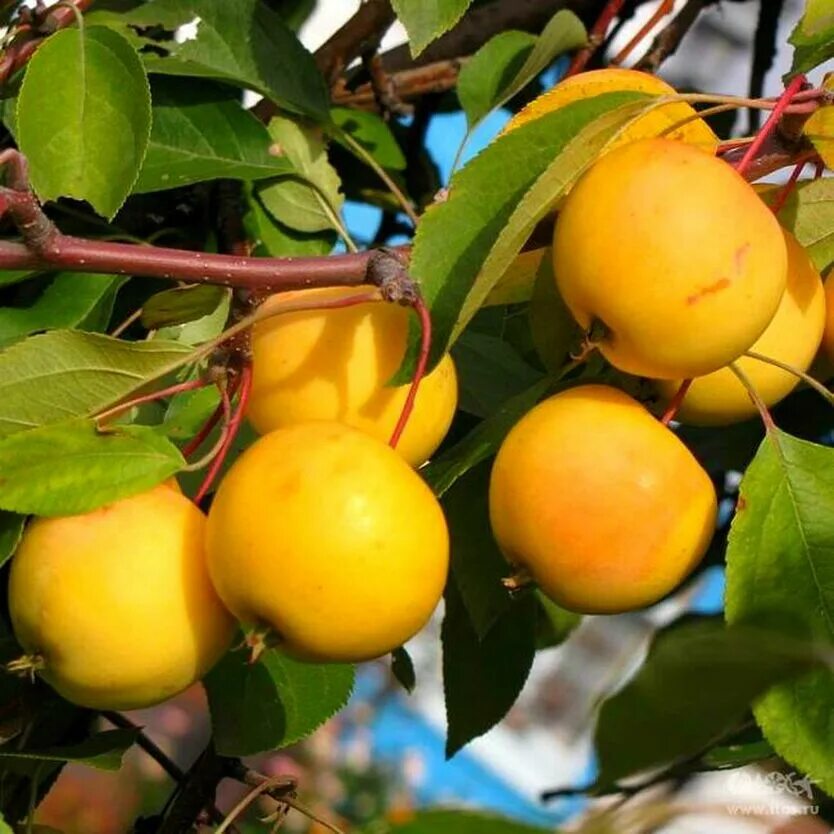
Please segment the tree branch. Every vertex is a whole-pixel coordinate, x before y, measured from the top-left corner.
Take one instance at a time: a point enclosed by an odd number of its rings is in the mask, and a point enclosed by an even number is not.
[[[713,5],[719,0],[689,0],[676,17],[657,35],[651,47],[635,66],[635,69],[642,70],[654,73],[666,59],[674,53],[702,11],[709,6]]]
[[[784,0],[760,0],[760,5],[757,26],[755,33],[749,90],[749,98],[760,98],[763,94],[765,76],[772,66],[776,53],[776,45],[779,21],[784,5]],[[748,111],[748,127],[747,134],[752,135],[758,131],[761,121],[761,114],[759,110],[753,108]]]

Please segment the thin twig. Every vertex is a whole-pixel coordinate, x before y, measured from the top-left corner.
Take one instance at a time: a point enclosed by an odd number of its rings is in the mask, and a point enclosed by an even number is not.
[[[635,69],[655,73],[663,62],[674,53],[702,11],[709,6],[715,4],[718,0],[689,0],[674,19],[657,35],[648,51],[635,65]]]
[[[732,372],[739,380],[745,388],[751,400],[758,410],[763,423],[768,434],[774,434],[777,430],[775,423],[769,410],[747,375],[739,366],[736,362],[731,362],[728,366]]]
[[[588,62],[604,40],[610,25],[620,12],[626,0],[608,0],[590,32],[588,45],[577,52],[564,76],[566,78],[583,71]]]
[[[674,8],[674,0],[661,0],[658,7],[652,15],[640,29],[615,56],[611,59],[610,63],[615,66],[620,65],[625,61],[632,52],[651,32],[660,20],[673,12]]]
[[[176,384],[160,390],[141,395],[113,406],[93,416],[98,426],[102,426],[105,422],[133,408],[146,403],[152,402],[178,394],[204,387],[209,383],[206,379],[199,378]]]
[[[668,426],[670,422],[674,419],[694,379],[690,378],[682,381],[679,386],[676,392],[660,419],[661,424]]]

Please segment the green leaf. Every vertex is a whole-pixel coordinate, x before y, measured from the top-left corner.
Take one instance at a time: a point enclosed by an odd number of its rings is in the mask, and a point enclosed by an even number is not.
[[[734,769],[775,757],[775,753],[771,745],[765,739],[749,743],[729,745],[713,748],[703,757],[702,762],[704,768],[710,770]]]
[[[392,0],[392,6],[407,31],[412,58],[418,56],[430,43],[453,27],[461,18],[473,0]]]
[[[391,671],[395,678],[408,693],[412,693],[416,686],[416,675],[412,659],[408,651],[403,647],[395,649],[392,653],[392,660]]]
[[[202,388],[177,395],[171,399],[165,414],[161,429],[168,437],[181,440],[189,440],[194,437],[219,404],[220,398],[217,388],[213,386],[207,386]]]
[[[14,834],[13,830],[5,820],[2,814],[0,814],[0,834]]]
[[[521,248],[536,221],[595,157],[598,151],[624,121],[642,107],[636,103],[648,97],[633,93],[611,93],[571,104],[524,125],[496,140],[453,178],[447,201],[429,206],[417,229],[410,267],[412,276],[418,280],[432,313],[434,327],[431,360],[435,364],[472,317]],[[399,376],[410,379],[418,336],[414,326],[409,351]],[[618,110],[599,125],[592,125],[599,117],[630,102],[634,106]]]
[[[191,352],[190,346],[161,341],[132,343],[100,335],[71,331],[54,331],[25,339],[0,353],[0,437],[75,417],[92,415],[180,365]]]
[[[127,281],[127,277],[121,276],[81,273],[59,273],[37,299],[29,307],[0,307],[0,344],[5,345],[38,331],[66,328],[76,328],[81,330],[98,329],[108,323],[118,289]]]
[[[829,498],[834,492],[834,449],[800,440],[775,430],[762,443],[741,484],[739,505],[731,530],[727,552],[726,612],[729,623],[763,623],[783,631],[798,629],[808,640],[834,642],[834,506]],[[834,708],[834,673],[821,669],[806,677],[777,686],[756,705],[755,714],[764,734],[779,755],[814,778],[828,793],[834,791],[834,763],[830,755],[834,737],[830,716]]]
[[[539,616],[537,621],[536,646],[539,650],[556,647],[565,641],[582,620],[582,616],[576,613],[562,608],[537,589],[535,593],[539,606]]]
[[[480,462],[495,454],[504,438],[516,422],[541,399],[551,386],[551,379],[542,379],[528,389],[507,401],[477,426],[459,442],[436,457],[420,471],[438,497],[444,495],[456,482],[460,477]]]
[[[744,717],[753,701],[776,682],[811,668],[818,662],[810,645],[789,639],[780,631],[727,626],[712,619],[671,627],[657,637],[642,668],[627,686],[603,704],[599,717],[595,738],[600,767],[597,783],[605,788],[635,773],[691,757],[734,729]]]
[[[467,810],[429,810],[416,813],[413,818],[404,823],[392,826],[384,833],[409,834],[543,834],[547,832],[553,833],[551,828],[539,828],[490,814]]]
[[[10,512],[0,511],[0,567],[13,555],[20,541],[22,535],[25,522],[25,516]]]
[[[184,466],[184,460],[175,446],[149,427],[120,425],[99,433],[92,421],[76,420],[17,433],[0,441],[0,509],[43,516],[71,515],[87,512],[114,501],[149,489],[172,475]]]
[[[38,274],[37,272],[30,270],[0,270],[0,287],[8,286],[19,283]]]
[[[197,319],[178,325],[173,325],[160,328],[155,334],[154,339],[174,341],[186,346],[195,345],[205,342],[218,336],[224,329],[228,320],[232,294],[227,292],[220,296],[220,301],[212,312]]]
[[[109,219],[115,215],[136,182],[145,154],[150,133],[151,115],[149,86],[139,57],[129,42],[112,29],[96,26],[82,28],[69,28],[51,35],[37,51],[29,63],[17,103],[17,138],[20,149],[28,158],[32,184],[42,201],[71,197],[89,202],[97,212]]]
[[[779,213],[779,220],[787,229],[791,231],[806,250],[818,270],[824,272],[834,261],[834,180],[826,177],[798,186],[792,193]]]
[[[228,289],[215,285],[206,284],[174,288],[160,292],[147,299],[142,308],[141,322],[144,327],[149,330],[191,322],[213,313],[229,293]]]
[[[498,34],[484,44],[461,70],[457,88],[470,130],[490,112],[504,104],[525,87],[560,55],[584,45],[587,41],[587,33],[581,21],[572,11],[561,10],[553,16],[538,38],[513,30]]]
[[[498,105],[503,91],[509,87],[528,57],[537,40],[536,36],[526,32],[510,30],[495,35],[482,46],[461,68],[458,79],[457,94],[467,118],[467,122],[470,130]]]
[[[789,37],[789,41],[795,48],[791,71],[786,77],[799,73],[806,73],[834,56],[834,12],[830,0],[807,0],[804,14]]]
[[[493,537],[489,520],[488,497],[491,463],[482,463],[462,477],[444,496],[442,504],[449,528],[452,576],[471,623],[479,639],[484,638],[500,617],[513,607],[513,599],[501,580],[512,573]]]
[[[272,140],[265,126],[251,113],[243,108],[239,94],[227,86],[194,79],[156,78],[152,86],[153,108],[153,123],[148,150],[138,181],[132,191],[139,193],[168,189],[202,181],[223,178],[253,180],[292,172],[292,167],[286,158],[281,158],[270,152]]]
[[[492,626],[483,638],[479,638],[461,598],[456,582],[448,582],[445,597],[445,615],[442,628],[444,686],[448,726],[446,754],[450,758],[467,743],[486,732],[504,717],[521,692],[530,670],[535,653],[536,601],[530,594],[513,600],[511,606]]]
[[[324,142],[320,132],[303,126],[288,117],[278,116],[270,121],[269,132],[281,152],[290,162],[296,173],[291,177],[283,177],[258,187],[257,196],[263,205],[276,220],[295,230],[308,233],[324,231],[335,227],[334,216],[338,215],[344,199],[340,191],[341,182],[334,168],[329,163]]]
[[[334,124],[341,130],[333,132],[333,138],[345,147],[349,152],[354,153],[353,148],[341,138],[340,131],[348,134],[356,141],[384,168],[392,170],[405,170],[406,160],[400,147],[387,123],[374,112],[338,107],[331,110],[331,117]]]
[[[233,3],[222,0],[172,0],[171,5],[188,7],[199,20],[196,39],[185,41],[170,57],[145,57],[149,72],[189,76],[200,76],[224,80],[261,93],[287,111],[308,116],[321,123],[329,121],[329,93],[312,57],[278,13],[272,10],[261,0],[239,0]]]
[[[531,334],[536,351],[544,366],[553,373],[559,372],[569,360],[571,346],[581,339],[581,329],[574,319],[558,291],[553,267],[552,250],[548,248],[539,266],[528,311]]]
[[[315,233],[301,233],[280,223],[268,213],[255,194],[255,188],[245,187],[247,208],[243,218],[243,223],[248,238],[253,244],[253,254],[273,257],[293,255],[307,255],[311,256],[328,254],[333,248],[336,237],[332,230]]]
[[[115,771],[121,767],[124,754],[134,743],[139,733],[139,729],[115,729],[101,732],[88,738],[81,743],[66,747],[56,747],[39,750],[25,750],[13,752],[0,749],[0,762],[9,767],[42,763],[61,763],[70,762],[86,765],[100,770]]]
[[[204,678],[218,753],[228,756],[244,756],[288,746],[307,736],[345,705],[352,691],[355,671],[351,665],[334,664],[320,665],[299,662],[272,650],[264,653],[258,663],[250,664],[242,651],[229,652]]]
[[[497,337],[467,330],[456,343],[452,351],[458,373],[459,387],[459,407],[475,416],[488,417],[507,400],[541,381],[542,374],[527,363],[509,343]]]

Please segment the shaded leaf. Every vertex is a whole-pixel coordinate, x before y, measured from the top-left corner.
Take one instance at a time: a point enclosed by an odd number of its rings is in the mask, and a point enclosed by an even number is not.
[[[483,639],[501,616],[513,607],[513,599],[501,581],[512,572],[493,538],[489,517],[488,498],[491,463],[482,463],[459,480],[444,496],[442,504],[449,528],[452,576],[472,626],[479,639]]]
[[[163,422],[160,428],[168,437],[181,440],[189,440],[194,437],[219,404],[220,398],[217,388],[213,386],[208,386],[176,395],[171,400],[166,411]]]
[[[152,380],[179,366],[192,350],[189,346],[163,341],[132,343],[100,335],[71,331],[54,331],[25,339],[0,353],[0,437],[78,416],[89,416],[120,400]]]
[[[164,4],[175,9],[187,8],[199,21],[196,38],[180,45],[170,57],[145,57],[149,72],[221,79],[261,93],[284,109],[327,123],[329,118],[329,93],[312,57],[278,13],[261,0],[238,0],[234,4],[224,0],[169,0]]]
[[[646,101],[647,97],[633,93],[611,93],[571,104],[522,126],[496,140],[453,178],[448,201],[430,206],[421,219],[415,239],[410,272],[418,280],[432,313],[434,328],[431,361],[436,362],[462,330],[520,250],[537,218],[543,215],[575,177],[594,159],[598,151],[628,116],[621,110],[585,132],[584,128],[608,112],[631,102]],[[409,379],[418,336],[416,326],[412,331],[409,351],[399,376]],[[633,116],[636,106],[623,109]],[[536,189],[525,197],[535,183]]]
[[[77,420],[16,433],[0,441],[0,508],[20,513],[44,516],[71,515],[85,512],[152,487],[181,469],[185,462],[175,446],[148,427],[120,425],[104,433],[99,432],[92,421]]]
[[[352,666],[337,664],[319,665],[295,661],[275,651],[266,651],[257,663],[251,665],[243,652],[234,651],[227,654],[203,680],[207,691],[217,749],[221,755],[242,756],[288,746],[308,735],[345,705],[353,689],[354,671]]]
[[[391,669],[395,678],[408,693],[412,693],[416,685],[416,675],[412,659],[408,651],[403,647],[395,649],[392,653],[392,662]]]
[[[789,633],[798,629],[806,640],[834,643],[834,488],[834,449],[803,441],[777,430],[763,441],[741,484],[739,506],[731,528],[727,552],[726,616],[730,623],[761,624]],[[834,763],[830,755],[834,732],[829,719],[834,707],[834,672],[820,669],[805,677],[777,686],[756,705],[755,715],[765,735],[779,755],[814,778],[828,792],[834,791]]]
[[[581,339],[582,331],[573,318],[558,290],[553,268],[552,250],[547,248],[538,268],[528,312],[532,338],[536,351],[544,366],[553,373],[560,371],[569,360],[571,347]]]
[[[607,787],[635,773],[688,758],[717,741],[738,725],[754,700],[776,682],[811,668],[819,662],[810,645],[788,639],[779,631],[727,626],[711,620],[681,624],[659,633],[643,666],[627,686],[603,704],[596,729],[595,740],[600,766],[597,784]]]
[[[555,647],[564,642],[582,620],[582,616],[578,613],[566,610],[551,600],[537,589],[535,593],[539,606],[539,615],[537,620],[536,647],[540,650]]]
[[[347,133],[365,149],[382,167],[392,170],[403,170],[406,166],[406,160],[400,147],[387,123],[376,113],[349,108],[337,107],[331,110],[331,117],[334,123],[340,130],[333,133],[333,138],[353,154],[353,149],[340,138],[340,131]]]
[[[702,764],[705,769],[714,770],[732,769],[741,767],[774,757],[776,755],[771,745],[765,739],[754,742],[716,747],[709,751],[702,759]]]
[[[0,511],[0,566],[2,566],[11,556],[15,551],[22,535],[25,521],[25,516],[10,512]]]
[[[129,279],[124,276],[105,275],[88,273],[59,273],[33,303],[27,307],[10,307],[0,308],[0,343],[5,345],[38,331],[66,328],[76,328],[82,330],[94,330],[104,326],[108,323],[118,289]]]
[[[445,596],[445,614],[442,627],[444,687],[448,727],[446,747],[447,757],[451,757],[467,743],[486,732],[502,719],[515,702],[527,679],[535,653],[536,602],[532,595],[518,597],[480,640],[473,626],[454,581],[448,583]]]
[[[140,731],[140,729],[118,729],[102,731],[77,744],[66,747],[56,747],[39,750],[6,751],[0,749],[0,762],[7,767],[12,767],[16,769],[22,765],[30,769],[40,763],[61,763],[70,762],[86,765],[100,770],[115,771],[121,767],[124,754],[134,743]]]
[[[456,343],[452,351],[458,375],[459,391],[459,408],[481,417],[487,417],[509,399],[541,381],[542,373],[529,365],[508,342],[501,338],[467,330]]]
[[[460,441],[437,456],[428,465],[419,471],[431,486],[436,495],[441,496],[454,485],[457,480],[478,463],[495,454],[504,438],[515,423],[541,399],[551,386],[550,379],[543,379],[525,391],[513,397],[500,406],[497,410],[484,420]]]
[[[398,17],[404,26],[409,36],[409,44],[412,57],[419,55],[431,42],[457,24],[473,0],[392,0],[392,5]]]
[[[142,307],[141,322],[146,329],[153,330],[163,327],[191,322],[209,315],[216,311],[221,302],[229,293],[228,289],[215,285],[206,284],[175,288],[157,293],[146,300]]]
[[[531,300],[535,281],[543,259],[550,250],[542,248],[520,253],[497,282],[484,300],[483,307],[525,303]]]
[[[152,86],[153,102],[153,122],[147,154],[138,180],[133,191],[139,193],[168,189],[206,180],[221,178],[253,180],[292,172],[292,167],[287,160],[269,152],[272,141],[266,128],[253,114],[243,108],[239,94],[227,86],[194,79],[156,78]]]
[[[150,91],[141,61],[131,44],[111,28],[88,26],[83,28],[68,28],[51,35],[37,51],[28,65],[17,103],[17,138],[20,150],[28,157],[31,181],[41,201],[71,197],[89,202],[97,212],[109,219],[115,215],[135,183],[146,152],[151,122]]]

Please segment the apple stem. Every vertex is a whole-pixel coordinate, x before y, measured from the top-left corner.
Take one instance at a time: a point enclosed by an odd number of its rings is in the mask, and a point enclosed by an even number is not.
[[[796,377],[820,394],[830,405],[834,406],[834,394],[824,385],[809,374],[797,367],[757,352],[752,350],[747,350],[744,355],[745,356],[780,369]]]
[[[651,32],[659,21],[674,11],[674,0],[663,0],[652,15],[640,29],[622,49],[611,59],[610,64],[617,66],[622,64],[632,52]]]
[[[599,46],[603,43],[609,27],[612,22],[617,16],[625,4],[625,0],[608,0],[590,32],[588,45],[577,52],[562,80],[583,71],[588,62]]]
[[[660,419],[661,423],[666,426],[674,419],[694,379],[690,378],[682,381],[676,392]]]
[[[222,383],[218,385],[221,397],[221,401],[215,410],[206,421],[200,430],[182,449],[183,457],[188,458],[201,446],[224,415],[230,415],[230,402],[234,397],[239,384],[239,377],[236,377],[228,388],[222,387]]]
[[[795,95],[801,91],[802,87],[806,82],[805,74],[799,74],[793,78],[777,101],[773,109],[752,143],[748,147],[745,153],[736,167],[737,172],[742,175],[758,154],[768,137],[773,133],[786,109],[791,103]]]
[[[195,504],[199,505],[211,488],[230,450],[231,446],[238,432],[243,419],[251,390],[252,376],[252,369],[250,364],[246,364],[241,369],[239,382],[237,407],[228,422],[222,443],[207,472],[205,477],[193,499]]]
[[[793,191],[800,176],[807,163],[817,155],[812,152],[798,160],[789,178],[784,185],[779,191],[771,207],[773,214],[778,215]]]
[[[161,399],[181,393],[205,387],[210,382],[202,377],[173,385],[163,389],[139,396],[116,405],[99,413],[95,417],[96,423],[100,426],[106,421],[127,411],[136,406]]]
[[[728,366],[746,389],[749,397],[758,410],[765,428],[768,434],[772,434],[777,431],[777,427],[769,410],[747,375],[738,365],[736,362],[730,362]]]
[[[389,444],[392,448],[396,448],[411,416],[420,384],[425,375],[431,346],[432,334],[432,324],[429,312],[422,298],[418,294],[411,303],[420,320],[421,336],[419,351],[410,387],[397,423],[389,440]]]

